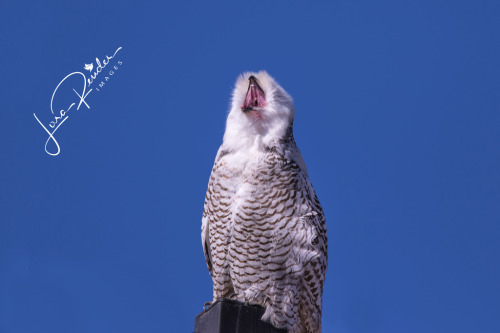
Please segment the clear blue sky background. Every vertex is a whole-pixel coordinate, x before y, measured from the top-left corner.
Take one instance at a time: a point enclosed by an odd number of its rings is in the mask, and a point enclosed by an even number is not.
[[[329,3],[276,1],[216,2],[139,2],[1,1],[0,6],[0,142],[2,157],[0,180],[0,333],[35,332],[65,333],[72,332],[193,332],[194,317],[211,297],[211,283],[199,240],[204,196],[213,161],[222,138],[233,82],[242,71],[266,69],[294,97],[296,109],[295,134],[327,218],[330,258],[324,295],[323,332],[498,332],[500,321],[500,1],[435,1],[333,1]],[[90,109],[73,110],[55,135],[62,149],[59,157],[48,156],[43,149],[48,135],[36,121],[33,112],[46,124],[51,120],[50,99],[56,86],[67,74],[83,70],[83,65],[112,54],[121,45],[117,58],[124,63],[100,92],[94,90],[87,98]],[[58,96],[66,102],[76,97],[69,89]]]

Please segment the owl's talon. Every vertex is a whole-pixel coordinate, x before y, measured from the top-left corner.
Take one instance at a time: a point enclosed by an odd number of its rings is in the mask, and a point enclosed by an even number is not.
[[[206,301],[203,305],[203,310],[204,310],[213,303],[209,301],[207,303]]]
[[[230,295],[229,298],[230,300],[234,300],[237,296],[237,295],[238,294],[234,293]]]

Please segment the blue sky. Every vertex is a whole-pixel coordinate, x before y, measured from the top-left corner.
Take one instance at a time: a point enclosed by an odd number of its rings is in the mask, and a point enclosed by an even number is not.
[[[3,154],[0,197],[0,333],[35,332],[192,332],[195,316],[211,296],[211,283],[201,248],[200,229],[203,200],[214,157],[221,142],[233,84],[240,72],[265,69],[295,98],[295,136],[327,218],[330,262],[324,291],[323,332],[496,332],[500,326],[500,150],[500,3],[496,1],[443,1],[219,2],[73,2],[67,1],[29,2],[3,1],[0,5],[1,84],[0,107],[0,140]],[[86,72],[83,66],[110,55],[122,47],[105,70],[122,63],[101,89],[92,91],[78,110],[75,105],[55,135],[61,150],[58,156],[47,155],[44,146],[48,136],[33,114],[46,126],[54,119],[49,107],[53,92],[64,77],[73,72]],[[82,86],[82,79],[73,75],[61,87],[53,109],[79,101],[71,88]]]

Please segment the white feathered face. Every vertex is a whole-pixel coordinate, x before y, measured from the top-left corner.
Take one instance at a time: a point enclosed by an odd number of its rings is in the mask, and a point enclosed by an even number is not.
[[[249,72],[243,74],[237,79],[233,93],[232,104],[231,110],[228,116],[224,138],[224,143],[228,145],[234,145],[239,146],[247,141],[253,142],[256,138],[260,138],[265,145],[271,144],[271,141],[281,139],[285,134],[287,129],[292,125],[294,117],[294,108],[292,99],[284,89],[276,83],[274,79],[263,70],[257,73]]]

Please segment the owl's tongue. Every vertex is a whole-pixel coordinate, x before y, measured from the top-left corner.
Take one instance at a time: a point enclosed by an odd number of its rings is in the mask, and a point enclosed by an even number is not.
[[[258,84],[256,79],[254,76],[250,76],[249,81],[249,86],[245,100],[241,110],[246,111],[252,110],[255,108],[260,108],[266,105],[265,95],[263,91]]]

